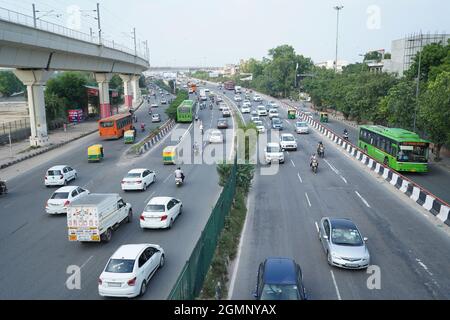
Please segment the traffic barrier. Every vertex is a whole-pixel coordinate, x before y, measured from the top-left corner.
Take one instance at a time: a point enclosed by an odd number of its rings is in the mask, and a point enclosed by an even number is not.
[[[297,110],[297,116],[334,142],[349,153],[353,157],[368,167],[370,170],[375,172],[401,192],[435,216],[446,225],[450,226],[450,205],[430,192],[426,189],[410,180],[404,176],[392,169],[372,158],[361,149],[323,125],[304,113],[295,106],[284,102],[287,105]]]
[[[141,146],[137,152],[138,157],[139,156],[143,154],[149,150],[158,142],[164,138],[172,129],[175,125],[176,124],[174,120],[168,120],[160,127],[160,131],[156,134],[155,133],[151,133],[148,137],[144,139],[145,143]]]

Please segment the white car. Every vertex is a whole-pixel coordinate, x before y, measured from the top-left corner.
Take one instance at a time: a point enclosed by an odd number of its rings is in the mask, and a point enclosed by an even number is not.
[[[258,116],[252,116],[250,120],[252,122],[258,121],[261,120]]]
[[[269,118],[271,119],[275,117],[279,118],[279,114],[277,109],[270,109],[269,112]]]
[[[252,110],[251,113],[252,116],[258,116],[258,114],[257,110]]]
[[[219,111],[223,111],[224,108],[228,108],[228,106],[223,103],[222,102],[219,106]]]
[[[158,108],[158,104],[154,103],[152,105],[151,103],[151,108]]]
[[[297,142],[295,138],[292,134],[288,133],[283,133],[285,134],[281,134],[280,141],[280,145],[282,150],[297,150]]]
[[[153,122],[151,123],[160,122],[161,122],[161,118],[159,114],[158,113],[152,114],[151,120]]]
[[[243,106],[246,106],[251,107],[252,105],[250,101],[249,100],[245,100],[243,103]]]
[[[278,106],[274,101],[270,101],[269,104],[270,108],[272,108],[277,109],[278,107]]]
[[[209,135],[209,142],[212,143],[223,143],[223,136],[220,130],[212,130]]]
[[[77,178],[77,171],[74,169],[66,165],[56,165],[58,166],[54,166],[47,170],[44,182],[46,187],[57,185],[67,185],[67,182],[73,180]]]
[[[153,228],[155,229],[166,228],[170,229],[172,227],[173,223],[178,216],[182,213],[182,202],[177,199],[169,197],[154,197],[149,201],[140,217],[140,224],[141,228]]]
[[[76,186],[66,186],[60,188],[55,191],[47,202],[45,207],[46,213],[51,214],[60,214],[67,213],[67,207],[70,203],[87,195],[90,193],[89,191],[80,187]]]
[[[295,127],[296,133],[301,134],[303,133],[308,134],[309,132],[309,128],[306,122],[301,121],[297,121],[295,125]]]
[[[222,116],[225,117],[229,117],[231,116],[231,112],[229,108],[228,107],[224,107],[223,109],[222,107]]]
[[[264,133],[265,131],[265,127],[262,121],[260,120],[256,120],[252,122],[255,124],[256,128],[259,133]]]
[[[120,246],[109,259],[98,280],[98,291],[100,296],[109,297],[125,297],[132,298],[140,295],[144,295],[147,289],[148,283],[157,270],[164,266],[165,258],[165,254],[163,249],[159,245],[151,244],[129,244]]]
[[[156,181],[156,174],[154,171],[147,169],[144,168],[140,169],[134,169],[128,172],[126,176],[122,179],[121,183],[121,187],[123,191],[132,190],[140,190],[145,191],[149,185]]]
[[[261,105],[257,107],[258,116],[267,116],[267,111],[265,107]]]
[[[253,101],[258,102],[262,101],[262,98],[258,95],[254,95],[253,100]]]
[[[284,158],[284,153],[281,149],[279,143],[275,143],[271,142],[267,144],[265,151],[265,160],[267,164],[271,164],[273,162],[284,163],[285,159]]]
[[[234,99],[236,102],[242,101],[242,99],[240,95],[236,95],[235,94]]]
[[[247,106],[244,104],[241,109],[241,112],[244,113],[249,113],[251,112],[251,108],[248,106]]]
[[[163,99],[162,101],[161,99],[161,104],[167,104],[167,100]]]

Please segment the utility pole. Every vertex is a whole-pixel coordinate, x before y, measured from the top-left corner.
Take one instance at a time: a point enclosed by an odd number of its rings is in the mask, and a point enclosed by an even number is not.
[[[137,56],[137,49],[136,34],[136,30],[137,29],[133,28],[133,32],[134,46],[135,56]]]
[[[97,13],[98,27],[99,39],[99,43],[101,46],[102,42],[101,33],[102,33],[101,28],[100,11],[100,5],[101,4],[97,3],[97,11],[96,9]]]
[[[421,55],[423,47],[423,36],[421,32],[420,34],[420,47],[419,56],[418,69],[416,87],[416,106],[414,109],[413,131],[414,133],[416,130],[416,119],[417,111],[419,107],[419,92],[420,88],[419,86],[420,82],[421,62]]]
[[[33,2],[32,6],[33,12],[33,16],[34,28],[38,28],[37,27],[36,10],[35,5]]]
[[[343,6],[341,5],[342,6],[337,6],[333,7],[337,12],[337,19],[336,36],[336,45],[335,60],[334,67],[336,73],[337,71],[337,66],[338,60],[337,62],[338,56],[338,39],[339,21],[339,13]]]

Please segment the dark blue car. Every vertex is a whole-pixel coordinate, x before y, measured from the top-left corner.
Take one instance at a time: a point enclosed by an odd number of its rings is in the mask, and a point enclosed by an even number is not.
[[[260,264],[258,271],[256,290],[253,296],[259,300],[306,300],[307,298],[306,291],[303,284],[303,278],[301,268],[293,259],[276,257],[274,258],[268,258]]]
[[[272,129],[281,130],[283,130],[283,124],[280,118],[274,118],[276,117],[272,118],[272,124],[271,122]]]

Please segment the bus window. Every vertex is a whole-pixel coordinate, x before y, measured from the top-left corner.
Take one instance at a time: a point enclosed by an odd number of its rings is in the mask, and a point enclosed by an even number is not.
[[[112,121],[109,121],[105,122],[101,122],[101,127],[105,128],[109,128],[114,126],[114,122]]]

